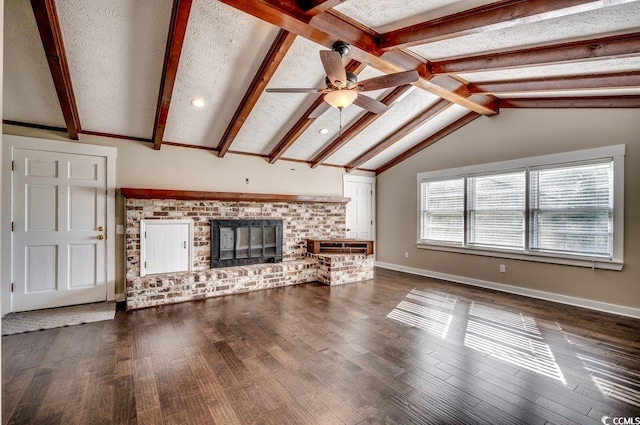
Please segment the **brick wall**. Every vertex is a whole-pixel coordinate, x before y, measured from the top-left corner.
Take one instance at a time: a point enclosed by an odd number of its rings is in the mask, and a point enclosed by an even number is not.
[[[140,276],[140,219],[190,219],[194,221],[194,271],[202,271],[210,268],[210,219],[283,219],[283,261],[302,260],[306,251],[306,238],[325,239],[345,236],[346,204],[333,203],[247,202],[199,201],[164,200],[126,199],[126,279]]]

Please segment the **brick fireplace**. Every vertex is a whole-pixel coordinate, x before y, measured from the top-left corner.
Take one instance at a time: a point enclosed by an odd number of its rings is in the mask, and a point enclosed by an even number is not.
[[[306,239],[327,239],[344,237],[347,198],[335,197],[325,197],[208,192],[182,192],[145,189],[121,189],[125,198],[126,232],[126,284],[127,308],[139,308],[266,288],[318,281],[318,258],[306,254]],[[243,265],[211,269],[211,220],[251,220],[282,220],[282,263]],[[140,221],[144,219],[188,219],[194,221],[193,254],[192,272],[140,276]],[[352,256],[347,261],[355,262],[363,260],[372,272],[373,257],[360,259]]]

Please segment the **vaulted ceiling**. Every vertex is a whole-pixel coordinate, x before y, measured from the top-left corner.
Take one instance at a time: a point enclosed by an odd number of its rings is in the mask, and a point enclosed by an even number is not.
[[[5,2],[4,46],[4,122],[60,130],[77,140],[79,134],[95,134],[146,142],[156,150],[168,145],[209,150],[221,158],[230,152],[261,156],[271,163],[285,159],[305,162],[312,166],[331,165],[382,172],[479,117],[495,115],[503,108],[640,108],[640,1],[625,0],[436,0],[432,1],[398,0],[15,0]],[[352,45],[342,62],[362,80],[406,70],[418,70],[419,78],[414,84],[366,92],[389,107],[385,113],[376,114],[352,105],[342,110],[327,108],[320,93],[266,93],[265,88],[284,87],[325,88],[325,73],[319,54],[339,39]],[[202,98],[205,107],[195,108],[191,101]]]

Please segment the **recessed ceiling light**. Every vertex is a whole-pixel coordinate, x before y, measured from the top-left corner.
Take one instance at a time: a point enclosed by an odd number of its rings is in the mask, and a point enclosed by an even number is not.
[[[320,134],[327,134],[329,130],[326,128],[321,128],[319,131]]]
[[[205,103],[203,99],[199,98],[193,98],[191,101],[192,106],[199,108],[200,108],[204,107]]]

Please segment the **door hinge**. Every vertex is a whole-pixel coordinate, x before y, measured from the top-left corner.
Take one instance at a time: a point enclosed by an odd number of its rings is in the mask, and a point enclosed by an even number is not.
[[[15,292],[14,291],[14,283],[11,283],[11,293]]]
[[[12,232],[15,231],[15,222],[12,222],[11,225],[11,230]]]
[[[145,260],[144,264],[145,270],[147,267],[147,263]]]
[[[144,237],[145,238],[147,238],[147,233],[145,230]]]
[[[370,194],[373,195],[373,191],[371,191]]]
[[[373,225],[373,221],[371,221],[371,225]]]
[[[11,170],[14,171],[15,171],[15,161],[12,161],[11,164]]]

